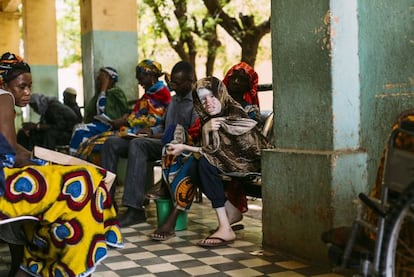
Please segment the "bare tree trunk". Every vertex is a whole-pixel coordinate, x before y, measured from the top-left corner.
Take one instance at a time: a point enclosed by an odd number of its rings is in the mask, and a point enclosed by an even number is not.
[[[214,29],[214,30],[209,33],[208,40],[207,62],[206,63],[206,76],[212,76],[214,71],[214,66],[217,54],[218,49],[221,45],[221,43],[218,38],[216,25],[215,24]]]
[[[241,62],[242,60],[254,68],[255,64],[257,56],[259,44],[260,42],[260,38],[256,37],[252,37],[250,38],[246,37],[242,42],[241,47],[242,51],[241,56]]]
[[[242,52],[241,54],[242,60],[254,67],[260,41],[263,37],[265,35],[270,32],[270,18],[258,25],[255,24],[253,15],[239,15],[239,20],[228,15],[223,9],[224,6],[232,0],[223,1],[215,0],[202,0],[213,18],[220,18],[219,23],[234,40],[241,46]]]
[[[179,37],[175,38],[168,27],[167,28],[166,23],[164,20],[164,16],[162,15],[157,2],[154,0],[145,0],[145,3],[150,6],[153,11],[157,23],[159,27],[162,31],[166,37],[170,45],[182,60],[189,62],[195,69],[196,65],[195,63],[196,59],[197,51],[195,42],[191,32],[192,30],[188,23],[187,10],[187,1],[183,0],[179,1],[173,1],[175,8],[174,13],[176,17],[179,24]]]

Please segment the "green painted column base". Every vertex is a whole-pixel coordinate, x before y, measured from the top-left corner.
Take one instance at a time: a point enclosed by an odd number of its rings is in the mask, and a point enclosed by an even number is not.
[[[263,243],[264,247],[280,250],[316,263],[324,264],[328,263],[327,247],[321,242],[321,233],[331,228],[344,225],[350,225],[356,214],[356,207],[352,202],[360,192],[366,190],[365,186],[367,177],[366,164],[367,156],[365,152],[351,151],[303,151],[279,149],[265,151],[262,156],[263,186],[262,184],[263,204]]]

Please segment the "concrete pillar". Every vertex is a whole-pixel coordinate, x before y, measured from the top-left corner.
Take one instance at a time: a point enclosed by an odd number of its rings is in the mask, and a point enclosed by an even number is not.
[[[16,9],[13,11],[0,11],[0,23],[2,35],[2,39],[0,39],[0,55],[6,52],[10,52],[20,54],[19,47],[19,40],[20,36],[19,23],[20,16]]]
[[[328,0],[272,0],[272,36],[274,100],[276,149],[263,152],[263,246],[278,249],[317,263],[327,263],[327,250],[320,239],[322,232],[336,226],[350,225],[355,215],[352,202],[360,191],[368,191],[374,179],[378,159],[390,125],[396,114],[413,103],[413,65],[407,58],[413,54],[413,28],[410,17],[413,3],[407,0],[388,1]],[[410,97],[411,104],[402,102]],[[383,28],[385,17],[387,22]]]
[[[23,0],[23,28],[24,50],[24,57],[31,66],[32,70],[33,84],[32,93],[40,93],[52,96],[58,96],[58,73],[57,50],[56,8],[55,5],[55,0],[39,0],[35,1],[27,0]]]
[[[95,92],[95,80],[96,74],[100,67],[105,66],[111,66],[117,69],[119,76],[118,86],[122,88],[129,99],[135,99],[137,96],[137,83],[135,79],[135,67],[138,61],[137,34],[137,4],[135,0],[123,0],[121,5],[117,5],[111,0],[80,0],[81,20],[81,35],[84,89],[85,105]]]
[[[21,16],[18,10],[18,1],[0,1],[0,17],[1,35],[2,39],[0,39],[0,55],[6,52],[11,52],[22,56],[19,45],[20,39],[20,34],[19,21]],[[21,124],[23,121],[23,110],[16,107],[16,113],[15,124],[17,129],[20,128]]]

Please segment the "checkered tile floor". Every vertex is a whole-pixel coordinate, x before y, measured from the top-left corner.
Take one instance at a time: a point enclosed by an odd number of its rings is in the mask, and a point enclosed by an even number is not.
[[[216,228],[216,219],[214,211],[210,207],[209,201],[204,198],[203,203],[194,203],[192,208],[188,215],[188,226],[187,230],[176,232],[176,236],[164,242],[153,242],[149,236],[154,230],[156,225],[156,214],[155,205],[152,201],[147,208],[148,222],[122,229],[125,241],[125,245],[123,249],[110,250],[109,255],[98,267],[92,277],[149,276],[246,276],[281,276],[286,277],[313,276],[323,277],[336,276],[347,276],[333,273],[329,268],[322,268],[313,266],[279,253],[264,252],[261,246],[262,237],[261,222],[261,200],[249,201],[249,210],[242,221],[246,229],[237,232],[237,240],[227,247],[207,249],[196,246],[197,242],[208,235],[210,230]],[[7,276],[7,269],[10,262],[7,245],[0,244],[0,276]]]

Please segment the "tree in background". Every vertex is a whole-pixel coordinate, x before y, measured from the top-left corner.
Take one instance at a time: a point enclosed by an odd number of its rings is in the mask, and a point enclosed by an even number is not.
[[[223,48],[227,43],[222,41],[223,37],[218,34],[217,26],[221,26],[225,31],[241,48],[241,53],[238,59],[248,63],[254,66],[256,61],[261,40],[266,34],[270,33],[270,7],[263,12],[264,3],[270,4],[270,0],[255,1],[231,0],[203,0],[205,5],[200,5],[200,1],[196,0],[143,0],[144,3],[149,6],[153,13],[155,25],[147,22],[143,22],[143,18],[139,19],[146,27],[143,27],[147,36],[143,37],[141,41],[146,41],[152,29],[157,41],[162,44],[162,36],[166,37],[170,46],[177,54],[180,59],[188,61],[196,67],[196,58],[205,63],[206,67],[206,75],[214,75],[214,67],[218,58],[222,64],[220,66],[224,67],[227,57]],[[238,19],[229,15],[238,11],[238,7],[243,7],[243,12],[239,12]],[[254,24],[256,19],[262,20],[261,16],[266,18],[258,25]],[[160,49],[160,45],[153,44],[154,49]],[[139,5],[139,10],[144,10],[143,6]],[[171,11],[174,11],[174,19]],[[245,15],[245,10],[249,11]],[[152,52],[160,52],[158,50]]]
[[[270,0],[203,0],[205,4],[198,0],[138,0],[138,6],[137,14],[138,20],[138,50],[140,59],[145,58],[151,58],[161,62],[165,68],[169,68],[179,59],[186,60],[195,66],[205,64],[205,75],[215,75],[215,67],[222,69],[227,69],[236,62],[242,60],[254,66],[257,60],[262,61],[271,59],[270,43],[266,40],[263,44],[262,37],[270,32]],[[58,14],[59,67],[66,67],[81,60],[79,0],[57,0]],[[255,21],[263,23],[256,25]]]
[[[172,28],[171,23],[169,23],[171,17],[169,5],[168,5],[167,1],[159,0],[144,0],[144,3],[150,7],[153,12],[155,18],[156,28],[159,28],[155,32],[158,36],[162,34],[167,38],[170,46],[178,55],[181,59],[190,63],[195,67],[197,51],[196,43],[192,34],[192,28],[190,24],[187,9],[187,0],[177,0],[173,1],[174,10],[174,14],[176,18],[177,26]]]
[[[225,6],[232,2],[231,0],[203,0],[203,1],[209,12],[212,18],[217,18],[218,24],[224,28],[227,32],[241,47],[241,60],[249,64],[254,67],[259,46],[260,41],[266,33],[270,33],[270,17],[257,25],[255,23],[255,15],[251,14],[245,15],[241,13],[239,14],[238,19],[232,17],[224,10]]]
[[[217,28],[217,21],[207,15],[202,19],[201,30],[195,22],[194,27],[194,32],[202,39],[207,42],[207,49],[206,70],[206,76],[210,76],[214,75],[214,66],[219,49],[222,44],[218,37]],[[193,15],[193,21],[196,22],[196,19]]]
[[[81,62],[81,53],[80,20],[80,8],[78,0],[67,0],[65,1],[61,0],[57,0],[57,12],[58,16],[57,21],[58,38],[59,66],[62,67],[67,67],[76,62]]]

